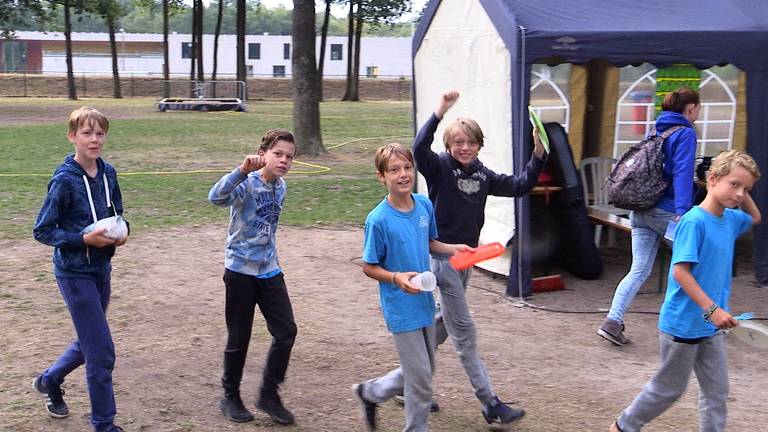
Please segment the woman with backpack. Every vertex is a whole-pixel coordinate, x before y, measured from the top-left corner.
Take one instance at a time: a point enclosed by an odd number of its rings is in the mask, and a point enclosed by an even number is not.
[[[693,124],[698,118],[700,107],[699,93],[685,86],[666,95],[662,104],[662,111],[655,124],[655,132],[660,135],[672,127],[682,126],[665,139],[662,146],[664,159],[663,178],[669,183],[660,201],[652,208],[645,210],[635,210],[630,213],[632,254],[632,262],[630,270],[617,286],[609,312],[597,331],[598,335],[620,347],[630,342],[624,335],[624,316],[636,294],[652,272],[653,265],[659,244],[665,233],[669,222],[676,221],[692,207],[695,194],[694,169],[697,146],[697,138]]]

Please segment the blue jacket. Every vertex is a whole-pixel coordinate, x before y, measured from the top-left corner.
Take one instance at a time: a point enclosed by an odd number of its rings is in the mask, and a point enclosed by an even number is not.
[[[439,241],[451,244],[466,244],[473,247],[477,247],[481,229],[484,225],[485,207],[488,195],[511,197],[525,196],[537,183],[539,174],[545,162],[532,155],[523,173],[516,175],[498,174],[486,167],[479,159],[475,159],[466,170],[448,152],[434,153],[430,148],[435,133],[440,120],[433,113],[430,118],[420,129],[415,139],[413,147],[414,157],[418,170],[426,179],[429,197],[433,204],[437,225]]]
[[[675,132],[665,140],[663,145],[664,161],[663,176],[669,185],[657,206],[662,209],[682,216],[692,207],[695,194],[695,185],[694,181],[697,144],[696,132],[691,123],[680,113],[667,111],[663,111],[656,121],[656,131],[660,134],[672,126],[681,125],[686,127]]]
[[[89,247],[85,245],[81,230],[94,222],[84,181],[84,177],[89,184],[98,220],[123,213],[123,205],[115,169],[101,158],[97,160],[98,174],[91,178],[74,159],[72,154],[65,158],[64,163],[57,167],[48,185],[48,192],[33,229],[34,238],[40,242],[54,247],[53,262],[56,277],[73,278],[90,277],[99,280],[108,280],[111,272],[111,259],[115,251],[115,246],[110,245],[102,248]],[[111,204],[107,202],[107,187]]]

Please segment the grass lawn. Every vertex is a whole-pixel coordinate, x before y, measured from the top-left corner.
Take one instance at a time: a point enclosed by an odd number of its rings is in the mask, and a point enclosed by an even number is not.
[[[270,128],[292,128],[292,102],[251,102],[246,113],[156,112],[151,99],[95,99],[75,101],[56,99],[0,99],[3,109],[0,114],[0,238],[8,239],[29,237],[52,171],[74,149],[66,139],[66,115],[77,106],[91,105],[110,117],[110,127],[103,155],[118,171],[128,219],[134,232],[159,227],[220,221],[225,224],[229,211],[207,203],[207,192],[216,180],[239,164],[246,153],[253,152],[263,132]],[[410,102],[329,102],[321,104],[323,139],[329,154],[313,157],[299,154],[291,172],[287,176],[289,191],[280,223],[299,225],[362,224],[365,216],[383,196],[385,190],[375,179],[372,154],[379,145],[394,141],[410,143],[413,132]]]

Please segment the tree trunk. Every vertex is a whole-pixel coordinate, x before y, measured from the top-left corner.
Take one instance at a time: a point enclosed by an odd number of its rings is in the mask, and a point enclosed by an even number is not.
[[[355,31],[355,40],[354,47],[355,45],[353,64],[353,73],[351,77],[350,96],[349,101],[359,101],[359,86],[360,70],[361,36],[363,24],[361,9],[362,1],[358,0],[358,4]]]
[[[196,57],[197,61],[197,80],[202,83],[205,79],[204,76],[203,41],[203,24],[204,6],[202,0],[197,0],[197,12],[196,16],[197,24],[196,28],[197,32],[196,45],[197,53]]]
[[[198,96],[196,90],[195,80],[196,68],[196,56],[197,52],[196,47],[197,25],[196,15],[197,1],[193,0],[192,7],[192,28],[191,35],[190,58],[190,97],[193,98]]]
[[[315,54],[315,15],[314,0],[294,0],[292,31],[293,54],[292,60],[293,102],[293,118],[297,152],[301,154],[316,155],[325,152],[321,137],[319,99],[320,83]]]
[[[118,64],[118,55],[115,34],[114,16],[109,16],[107,19],[108,33],[109,31],[110,47],[112,64],[113,84],[113,97],[118,99],[122,98],[120,78]],[[123,56],[125,56],[125,52],[122,52]]]
[[[247,79],[246,72],[247,74],[245,55],[246,49],[245,42],[246,20],[246,0],[238,0],[237,5],[236,28],[236,44],[237,54],[236,58],[237,63],[236,67],[237,73],[237,80],[242,82],[244,85],[244,99],[248,99]]]
[[[164,57],[163,72],[164,80],[163,93],[163,97],[166,98],[170,97],[170,87],[169,48],[168,36],[169,32],[169,21],[168,0],[163,0],[162,4],[163,22],[163,53]]]
[[[69,2],[64,2],[64,27],[65,43],[67,74],[68,98],[71,100],[77,100],[77,96],[75,80],[73,70],[72,50],[71,29],[71,19]]]
[[[321,29],[321,33],[320,54],[318,64],[318,72],[320,79],[320,83],[319,100],[323,102],[324,98],[323,84],[324,80],[324,64],[327,39],[332,0],[326,0],[326,4],[323,22]]]
[[[218,7],[218,12],[214,35],[213,52],[213,62],[211,78],[213,82],[216,80],[217,71],[218,63],[218,44],[222,21],[223,15],[223,4],[224,0],[219,0]],[[212,96],[216,98],[216,85],[214,82],[213,85],[212,89],[213,93]]]
[[[354,25],[355,21],[354,16],[354,10],[355,0],[349,0],[348,24],[347,55],[347,63],[346,86],[345,94],[342,98],[343,101],[348,101],[351,97],[351,86],[354,48]]]

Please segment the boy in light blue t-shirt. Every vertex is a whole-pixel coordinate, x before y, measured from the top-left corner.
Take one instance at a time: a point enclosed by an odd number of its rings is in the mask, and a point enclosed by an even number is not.
[[[728,150],[714,158],[707,178],[707,196],[701,204],[693,208],[682,217],[676,229],[667,293],[661,309],[659,322],[660,336],[661,365],[655,376],[644,387],[632,403],[610,427],[610,432],[635,432],[669,408],[686,390],[691,371],[695,371],[700,387],[700,431],[712,432],[725,430],[726,418],[726,402],[729,393],[725,343],[721,329],[733,328],[739,323],[728,313],[735,240],[761,220],[761,214],[748,193],[760,175],[757,165],[749,155],[736,150]]]
[[[354,395],[362,405],[365,424],[371,431],[376,429],[376,405],[404,392],[406,396],[405,415],[406,419],[404,431],[427,431],[432,394],[431,380],[434,363],[434,341],[433,318],[435,312],[434,299],[431,292],[422,291],[409,280],[415,275],[429,270],[429,252],[449,255],[474,249],[463,244],[447,244],[437,241],[437,229],[431,202],[426,197],[412,193],[415,177],[414,161],[410,150],[399,144],[391,144],[378,149],[375,158],[378,179],[387,187],[388,195],[367,217],[365,224],[363,258],[365,274],[379,282],[381,307],[388,328],[393,334],[403,372],[394,371],[384,376],[353,385]]]

